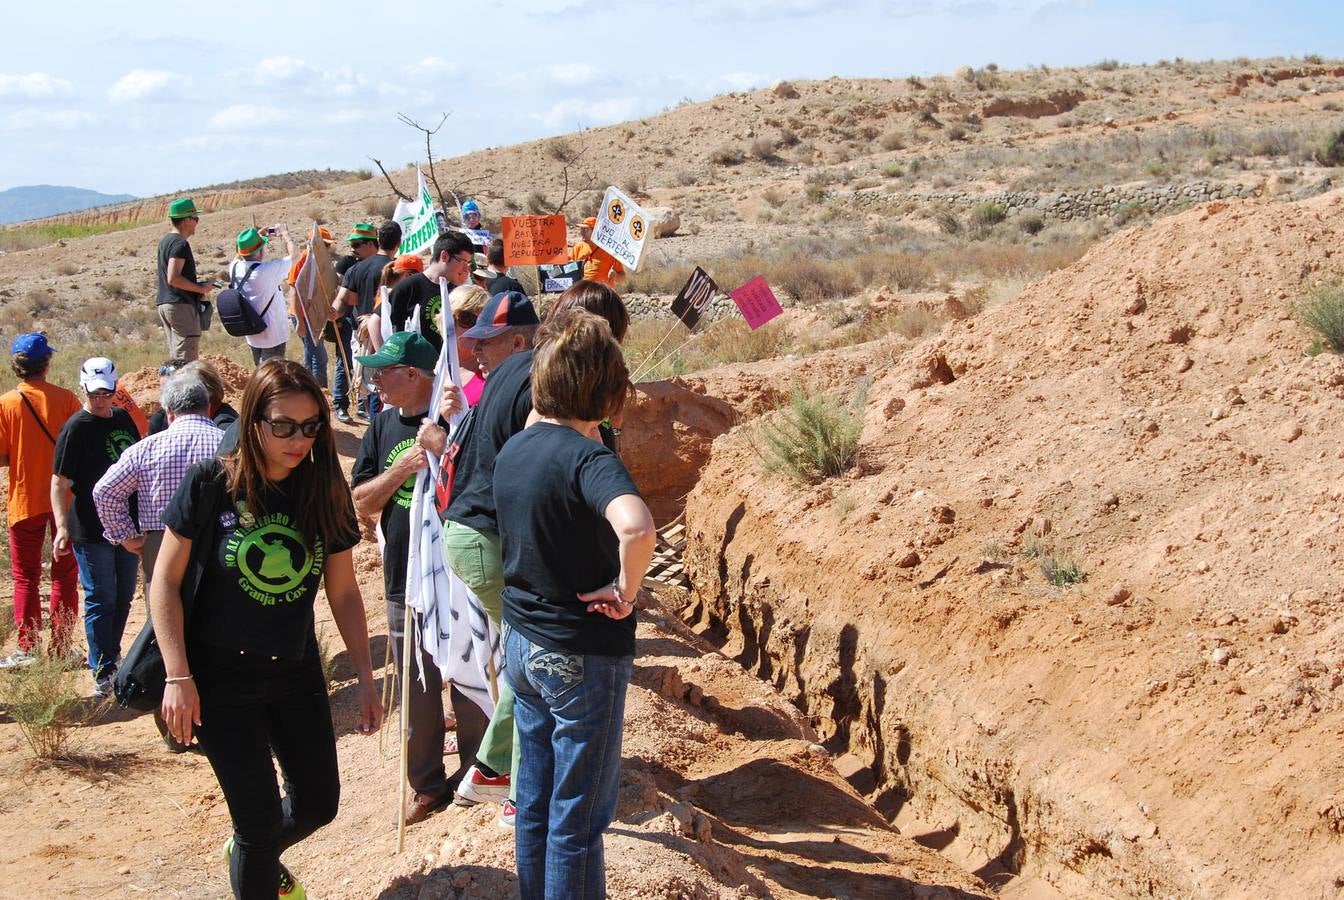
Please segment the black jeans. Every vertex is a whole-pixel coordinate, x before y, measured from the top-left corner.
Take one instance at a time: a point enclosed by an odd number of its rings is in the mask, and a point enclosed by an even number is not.
[[[334,731],[321,665],[315,654],[302,660],[279,660],[216,648],[192,647],[191,663],[201,694],[201,725],[196,731],[225,796],[234,828],[235,850],[231,860],[230,879],[235,898],[275,900],[279,879],[280,854],[335,818],[340,790]],[[284,785],[283,799],[277,784],[272,755],[279,766]]]

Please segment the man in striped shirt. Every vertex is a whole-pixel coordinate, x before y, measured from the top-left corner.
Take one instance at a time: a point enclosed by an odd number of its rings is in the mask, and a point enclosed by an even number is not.
[[[94,502],[108,542],[121,545],[141,556],[147,594],[164,529],[161,516],[191,467],[197,462],[215,455],[224,432],[209,419],[210,398],[206,385],[194,372],[185,371],[174,374],[164,387],[161,400],[170,424],[167,430],[152,435],[130,447],[95,484],[93,491]],[[137,496],[137,512],[133,519],[129,501],[132,494]]]

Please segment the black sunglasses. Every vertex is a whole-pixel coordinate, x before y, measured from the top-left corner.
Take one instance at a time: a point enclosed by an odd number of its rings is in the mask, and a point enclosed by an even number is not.
[[[270,427],[271,432],[276,438],[283,439],[291,438],[296,432],[300,432],[304,438],[315,438],[321,431],[324,423],[318,418],[299,423],[286,419],[279,419],[273,420],[263,419]]]

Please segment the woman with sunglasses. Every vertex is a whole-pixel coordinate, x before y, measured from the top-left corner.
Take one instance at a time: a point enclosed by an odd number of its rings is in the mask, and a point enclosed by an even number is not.
[[[339,795],[335,735],[314,630],[314,600],[321,584],[358,678],[358,731],[368,735],[380,728],[383,714],[374,685],[363,601],[354,574],[351,549],[360,541],[350,492],[339,465],[327,405],[314,379],[299,362],[275,359],[262,363],[243,391],[238,447],[191,470],[163,517],[166,529],[151,591],[151,610],[169,678],[161,710],[170,731],[185,744],[195,733],[220,782],[235,829],[225,846],[235,898],[265,898],[306,896],[278,859],[282,852],[335,818]],[[181,590],[196,539],[207,540],[205,566],[185,628]],[[205,526],[198,526],[198,507],[213,493],[204,489],[213,480],[223,491]],[[273,755],[284,781],[284,798],[275,782]]]

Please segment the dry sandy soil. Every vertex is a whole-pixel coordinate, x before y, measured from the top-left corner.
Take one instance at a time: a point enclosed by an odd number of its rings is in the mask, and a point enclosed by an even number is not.
[[[827,352],[721,369],[641,386],[624,433],[626,458],[662,521],[686,509],[692,591],[660,595],[641,626],[639,667],[631,695],[620,814],[607,840],[612,895],[622,897],[1116,897],[1339,897],[1344,890],[1344,639],[1339,560],[1344,361],[1302,353],[1310,339],[1288,312],[1311,284],[1344,276],[1344,193],[1284,201],[1325,170],[1279,158],[1211,172],[1254,188],[1257,200],[1208,204],[1116,234],[1013,299],[916,342],[893,335]],[[807,233],[866,234],[887,218],[928,230],[922,207],[853,214],[846,182],[921,158],[966,191],[999,191],[1028,175],[1013,160],[1058,159],[1061,182],[1094,176],[1087,152],[1120,134],[1177,140],[1190,129],[1311,128],[1337,121],[1344,76],[1332,66],[1266,63],[961,75],[913,83],[833,80],[724,97],[566,139],[604,164],[603,181],[641,181],[651,201],[680,210],[685,234],[657,242],[657,263],[725,254]],[[81,731],[80,758],[53,768],[30,763],[15,725],[0,720],[0,896],[225,896],[219,852],[228,817],[204,759],[162,755],[150,721],[110,713]],[[350,733],[349,672],[340,668],[333,691],[346,792],[340,819],[286,859],[317,897],[497,897],[511,893],[511,842],[487,810],[449,811],[412,830],[406,854],[393,855],[394,750]],[[159,339],[144,313],[150,249],[162,229],[151,227],[0,257],[0,322],[22,321],[34,289],[56,298],[46,320],[77,340]],[[860,464],[846,476],[803,488],[764,471],[753,447],[754,420],[778,405],[795,383],[865,397]],[[228,237],[253,220],[299,222],[316,211],[344,226],[387,192],[378,180],[206,215],[197,249],[203,272],[225,259]],[[452,172],[496,172],[482,183],[499,205],[553,189],[557,166],[545,141],[449,160]],[[810,154],[715,165],[711,151],[792,128]],[[374,634],[383,634],[376,551],[366,543],[358,556]],[[946,301],[881,290],[847,303],[892,308]],[[789,309],[783,326],[801,333],[830,327],[816,310]],[[1056,588],[1041,573],[1046,562],[1076,563],[1082,582]],[[793,220],[758,222],[769,190],[785,192]],[[803,204],[806,177],[838,173],[823,204]],[[358,433],[342,428],[341,451],[350,461]],[[104,281],[124,281],[126,296],[104,297]],[[131,380],[147,396],[156,380],[146,371]],[[903,177],[892,195],[927,188]],[[905,146],[883,148],[886,132],[899,131]]]

